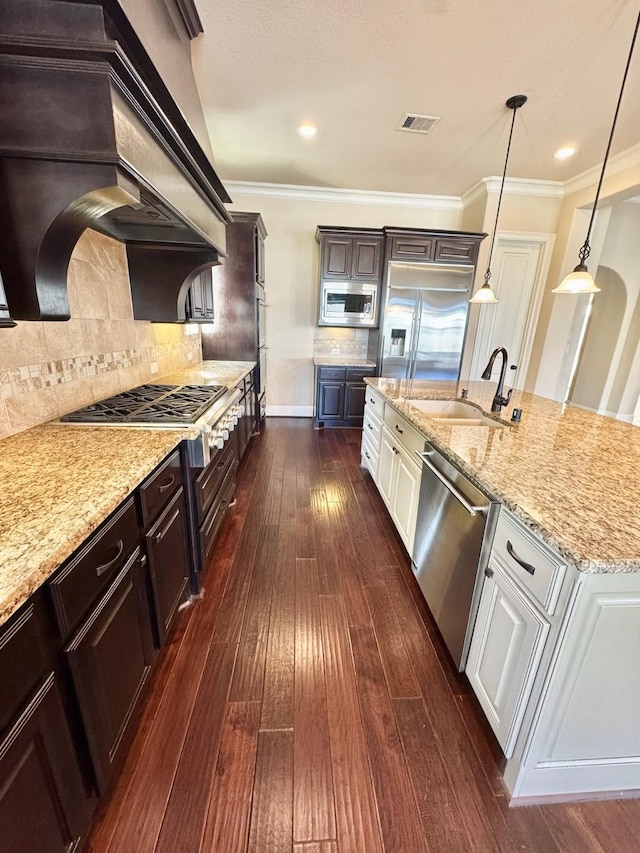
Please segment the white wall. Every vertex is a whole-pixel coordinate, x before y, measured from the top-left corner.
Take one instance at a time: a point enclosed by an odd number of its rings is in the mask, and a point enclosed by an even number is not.
[[[313,378],[314,331],[317,318],[318,246],[314,238],[317,225],[363,227],[394,226],[424,228],[455,229],[460,228],[462,205],[435,200],[430,207],[410,207],[411,200],[406,200],[401,204],[379,203],[380,195],[373,195],[369,200],[364,193],[336,193],[334,199],[329,191],[309,192],[309,198],[273,197],[260,193],[260,187],[240,187],[229,181],[226,186],[234,202],[231,210],[258,212],[262,214],[268,234],[266,245],[267,343],[267,413],[312,416],[314,395]],[[424,197],[416,196],[416,203],[428,204]],[[285,196],[285,191],[281,188],[273,191]],[[338,198],[358,199],[341,202]]]

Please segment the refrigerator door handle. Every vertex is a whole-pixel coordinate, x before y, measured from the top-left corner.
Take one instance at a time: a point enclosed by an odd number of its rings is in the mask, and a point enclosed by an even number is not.
[[[418,291],[416,301],[416,306],[414,314],[414,319],[412,331],[411,355],[409,363],[408,379],[414,379],[420,336],[422,316],[422,298]]]

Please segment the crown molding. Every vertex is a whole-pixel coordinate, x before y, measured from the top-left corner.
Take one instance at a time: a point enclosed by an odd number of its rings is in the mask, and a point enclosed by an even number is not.
[[[556,198],[562,198],[565,194],[564,187],[564,183],[560,181],[546,181],[533,179],[511,178],[505,178],[504,192],[511,195],[521,195]],[[482,179],[488,193],[499,193],[502,178],[497,176],[490,176]]]
[[[640,143],[618,154],[611,157],[607,163],[606,176],[610,177],[626,170],[640,165]],[[564,195],[567,196],[596,184],[599,178],[603,164],[599,165],[583,172],[571,179],[567,180],[564,184]]]
[[[264,197],[350,204],[381,205],[443,210],[462,210],[463,204],[458,196],[447,196],[346,189],[240,181],[224,181],[225,188],[231,197],[248,195]]]

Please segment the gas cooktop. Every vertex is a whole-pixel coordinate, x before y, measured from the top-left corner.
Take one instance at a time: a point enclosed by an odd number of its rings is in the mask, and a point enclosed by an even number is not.
[[[190,424],[198,420],[227,390],[227,386],[168,385],[146,384],[118,394],[67,414],[60,418],[61,422],[82,423],[111,423]]]

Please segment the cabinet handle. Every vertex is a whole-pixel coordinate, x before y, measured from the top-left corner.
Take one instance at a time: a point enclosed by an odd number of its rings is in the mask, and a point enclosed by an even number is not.
[[[401,434],[403,434],[403,430],[399,428],[399,427],[396,423],[395,427],[396,431],[397,431]]]
[[[117,552],[113,559],[112,559],[106,563],[96,567],[96,573],[99,578],[102,575],[118,562],[123,552],[124,548],[124,542],[121,538],[116,545]]]
[[[367,423],[368,428],[373,431],[373,427],[371,423]]]
[[[175,481],[175,475],[172,474],[167,481],[159,486],[159,492],[161,493],[165,491],[173,485]]]
[[[140,558],[139,564],[141,568],[145,566],[147,563],[147,556],[143,554]]]
[[[370,459],[371,458],[368,452],[366,451],[365,450],[365,455],[367,459]]]
[[[511,542],[507,539],[506,547],[507,551],[512,558],[526,571],[533,576],[535,573],[535,567],[519,558],[514,550]]]
[[[487,578],[492,578],[494,574],[494,572],[491,568],[487,567],[486,569],[485,567],[484,573]]]
[[[156,543],[160,543],[167,531],[171,526],[179,514],[180,510],[178,507],[165,524],[164,528],[153,537]]]

